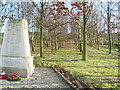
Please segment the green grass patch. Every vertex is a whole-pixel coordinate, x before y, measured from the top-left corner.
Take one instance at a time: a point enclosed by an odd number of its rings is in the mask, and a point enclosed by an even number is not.
[[[97,50],[96,48],[88,46],[87,49],[87,60],[85,61],[82,60],[82,53],[80,52],[79,51],[75,45],[68,45],[66,48],[62,48],[54,52],[51,52],[50,48],[45,48],[44,51],[44,57],[42,58],[39,57],[39,47],[35,48],[36,50],[36,52],[32,52],[33,57],[34,55],[34,60],[38,62],[39,63],[44,63],[42,62],[49,63],[49,65],[56,64],[61,66],[70,71],[73,75],[78,77],[83,81],[91,85],[92,86],[107,88],[113,88],[117,87],[118,83],[120,84],[118,76],[118,55],[117,48],[112,47],[112,54],[108,54],[108,50],[107,47],[101,47],[100,50]]]

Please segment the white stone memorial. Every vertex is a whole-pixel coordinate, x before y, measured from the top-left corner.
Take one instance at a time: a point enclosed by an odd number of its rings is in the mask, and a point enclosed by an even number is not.
[[[0,58],[0,69],[8,74],[12,74],[16,73],[22,76],[23,77],[28,77],[32,74],[34,70],[33,61],[33,57],[31,56],[30,49],[29,41],[28,30],[27,20],[25,19],[13,19],[15,20],[8,21],[8,22],[5,26],[5,31],[3,39],[1,51]]]

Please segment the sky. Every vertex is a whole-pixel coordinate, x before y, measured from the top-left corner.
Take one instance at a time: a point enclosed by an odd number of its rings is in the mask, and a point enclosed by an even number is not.
[[[70,4],[71,1],[74,1],[72,0],[58,0],[61,1],[65,1],[66,2],[66,6],[71,7]],[[68,29],[70,30],[70,25],[68,25]],[[4,26],[2,29],[2,33],[4,30]],[[5,0],[4,1],[5,3]],[[7,0],[7,1],[8,1],[9,0]],[[53,0],[51,0],[51,1],[52,1]],[[56,0],[54,0],[54,1],[55,1]],[[78,1],[79,0],[77,0],[77,1]],[[94,1],[95,0],[93,0],[93,1]],[[6,21],[7,23],[7,20]]]
[[[67,3],[65,3],[67,7],[68,5],[69,9],[71,7],[70,2],[74,0],[58,0],[61,1],[65,1]],[[3,33],[5,30],[5,24],[0,31]],[[68,32],[70,32],[70,25],[68,25],[68,30],[69,28]],[[5,2],[10,0],[4,0],[3,0]],[[48,0],[50,1],[56,1],[54,0]],[[8,20],[6,20],[5,23],[6,24]],[[22,1],[26,1],[28,0],[24,0]],[[43,0],[46,1],[47,1],[47,0]],[[12,1],[14,0],[11,0]],[[41,0],[39,0],[39,1],[40,1]]]
[[[120,0],[84,0],[86,1],[99,2],[119,2]],[[31,0],[1,0],[3,3],[3,1],[12,2],[30,2]],[[61,1],[68,1],[66,2],[75,1],[85,1],[83,0],[58,0]],[[40,0],[33,0],[32,1],[37,2],[42,1]],[[55,0],[42,0],[44,1],[57,1]]]

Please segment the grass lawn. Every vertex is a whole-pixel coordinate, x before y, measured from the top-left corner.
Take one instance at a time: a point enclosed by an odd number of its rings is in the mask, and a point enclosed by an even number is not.
[[[118,81],[120,85],[118,74],[118,54],[117,49],[113,48],[112,50],[112,54],[108,54],[108,50],[106,46],[100,48],[100,50],[97,50],[96,48],[88,46],[87,49],[87,60],[85,61],[82,60],[82,53],[80,52],[79,51],[75,45],[71,43],[72,44],[66,44],[65,46],[58,50],[54,52],[51,52],[50,48],[45,48],[44,51],[44,56],[43,58],[39,58],[39,51],[37,47],[35,52],[32,52],[33,57],[34,55],[34,60],[38,62],[39,63],[43,62],[48,63],[50,64],[48,65],[55,64],[59,65],[70,71],[73,75],[78,77],[83,81],[87,83],[92,86],[107,88],[113,88],[117,87]]]

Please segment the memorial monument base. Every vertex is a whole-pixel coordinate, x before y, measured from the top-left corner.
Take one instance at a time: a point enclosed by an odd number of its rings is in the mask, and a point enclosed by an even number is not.
[[[9,75],[10,74],[18,74],[22,76],[23,77],[28,77],[32,74],[34,70],[33,61],[33,57],[31,57],[29,41],[28,28],[28,24],[26,19],[14,19],[9,21],[8,21],[5,26],[5,30],[3,39],[2,44],[2,46],[0,56],[0,70],[3,70],[1,71],[0,72],[0,73],[5,72]]]
[[[3,72],[7,72],[5,73],[9,75],[12,74],[18,74],[22,77],[27,77],[31,76],[34,70],[33,61],[33,57],[15,57],[5,56],[1,56],[0,59],[0,63],[1,61],[0,66],[0,70]]]

